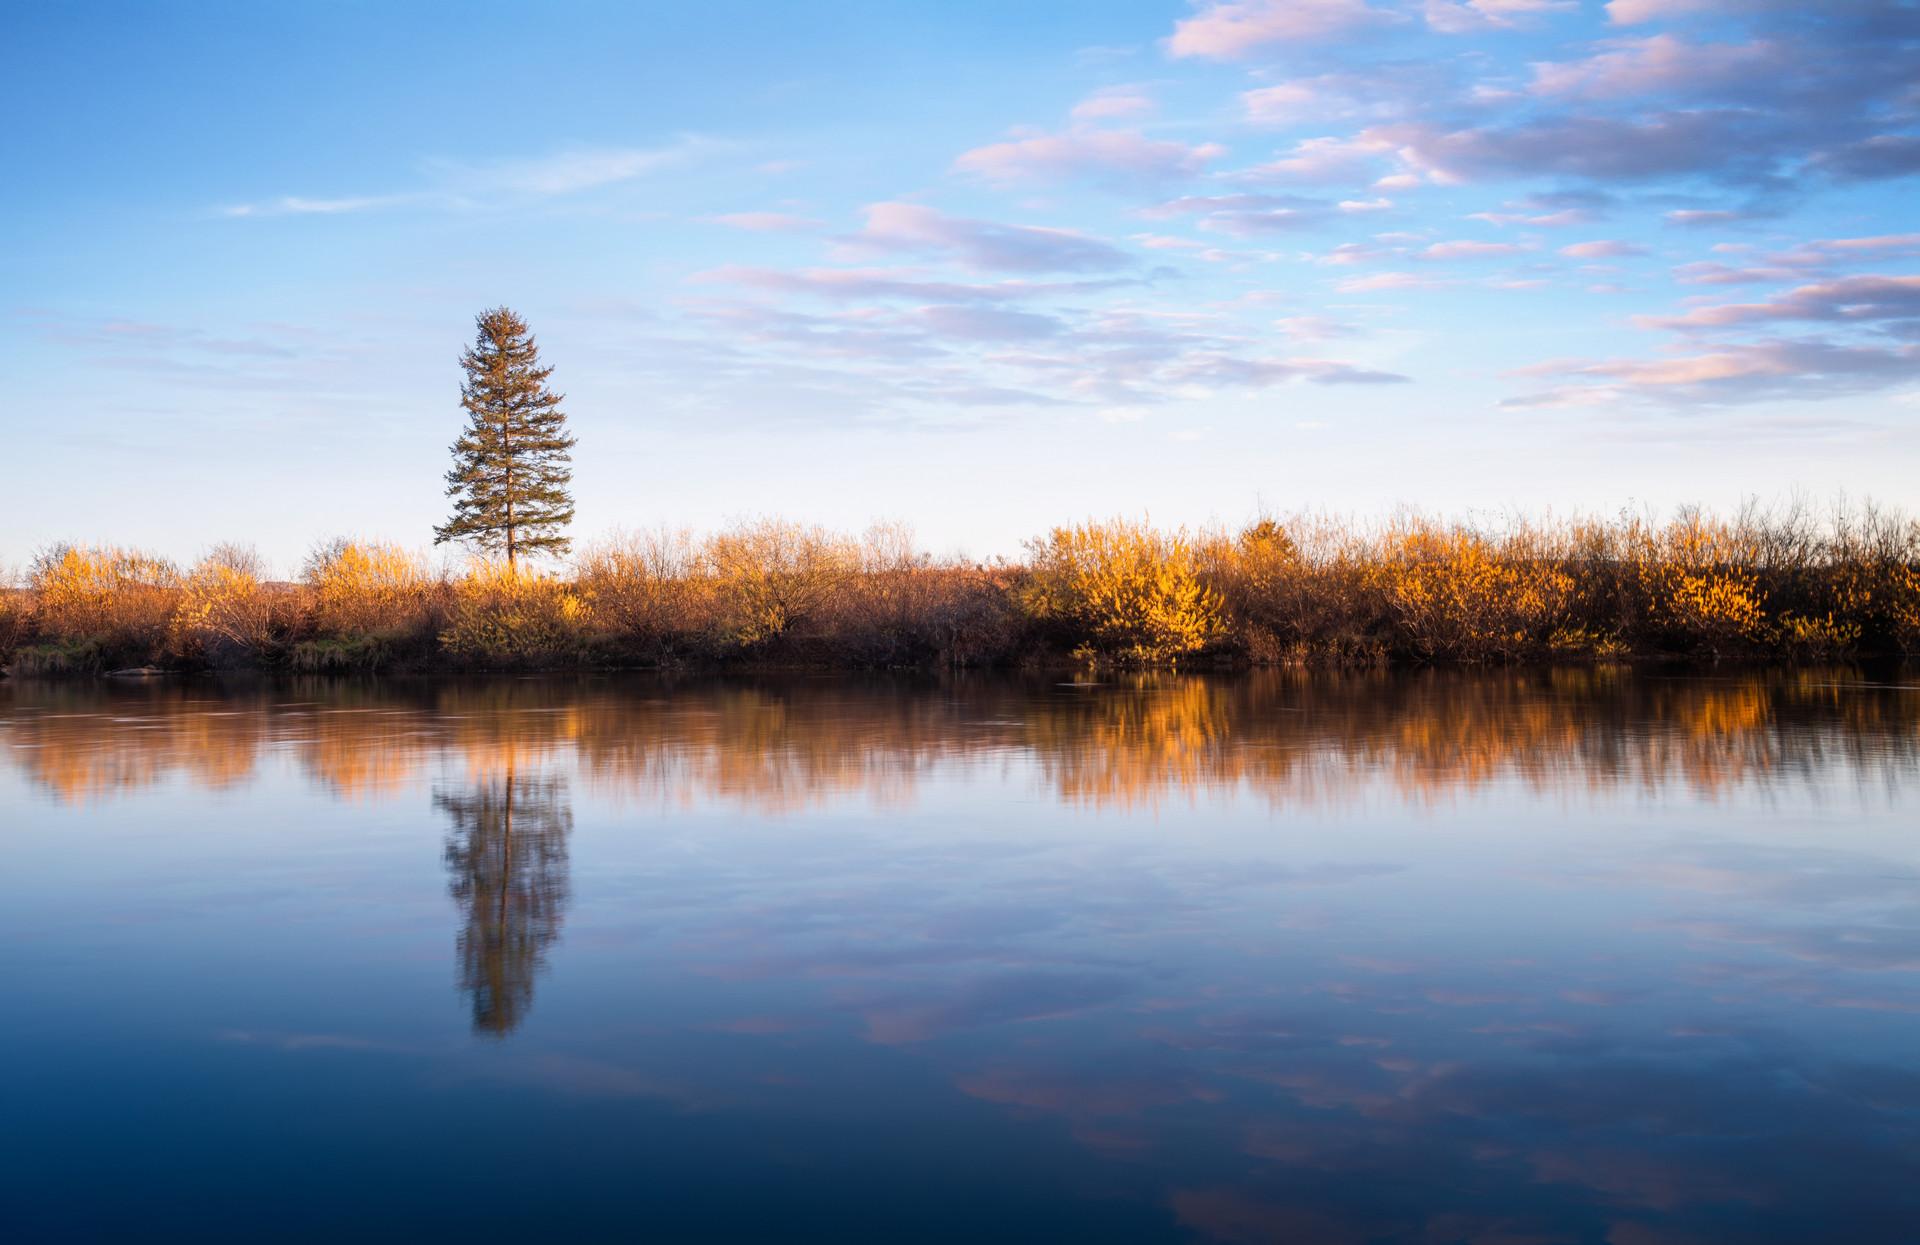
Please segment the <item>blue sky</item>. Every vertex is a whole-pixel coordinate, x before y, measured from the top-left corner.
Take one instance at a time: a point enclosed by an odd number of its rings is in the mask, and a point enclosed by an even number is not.
[[[2,415],[12,466],[0,506],[0,560],[17,564],[56,539],[134,542],[185,560],[219,539],[251,540],[283,568],[319,539],[347,533],[424,545],[445,509],[439,480],[459,425],[457,357],[479,309],[504,302],[533,323],[577,432],[578,534],[773,513],[845,527],[905,518],[931,548],[993,555],[1060,520],[1124,513],[1195,525],[1305,507],[1367,516],[1401,505],[1482,517],[1849,492],[1920,509],[1920,10],[1904,0],[1287,0],[1028,3],[912,4],[13,5],[5,41],[0,350],[14,389]]]

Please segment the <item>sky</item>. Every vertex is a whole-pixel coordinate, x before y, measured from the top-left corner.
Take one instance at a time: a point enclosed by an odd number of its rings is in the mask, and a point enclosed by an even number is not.
[[[1403,507],[1478,520],[1849,495],[1920,510],[1920,8],[1907,0],[973,0],[969,3],[494,4],[10,3],[0,23],[0,364],[6,372],[0,562],[19,566],[53,541],[132,543],[186,561],[220,540],[251,542],[280,568],[339,534],[426,546],[447,509],[442,477],[460,426],[458,357],[481,309],[510,305],[533,326],[575,431],[576,537],[776,515],[848,529],[903,519],[933,551],[997,556],[1056,523],[1116,514],[1198,526],[1308,509],[1369,518]]]

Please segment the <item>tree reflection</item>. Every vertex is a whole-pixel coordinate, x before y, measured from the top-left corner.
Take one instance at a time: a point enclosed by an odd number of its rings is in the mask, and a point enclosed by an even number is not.
[[[461,988],[471,997],[474,1032],[500,1038],[512,1032],[530,1010],[535,977],[544,965],[546,951],[558,937],[570,893],[568,845],[573,813],[561,778],[519,776],[509,763],[503,777],[481,780],[459,794],[437,793],[433,803],[453,820],[445,851],[451,895],[463,911],[458,953]]]

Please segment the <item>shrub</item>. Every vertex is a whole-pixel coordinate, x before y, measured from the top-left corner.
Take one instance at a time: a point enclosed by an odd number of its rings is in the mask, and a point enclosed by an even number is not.
[[[722,637],[740,647],[765,649],[789,637],[822,614],[859,570],[859,554],[853,543],[824,529],[769,519],[744,523],[708,539],[703,556],[712,577]]]
[[[54,548],[38,557],[29,576],[38,634],[47,639],[70,642],[91,641],[109,661],[151,661],[160,655],[180,591],[178,572],[170,562],[140,552],[114,547],[93,548],[67,545]]]
[[[1826,660],[1849,653],[1859,643],[1861,628],[1857,623],[1836,619],[1830,614],[1823,617],[1812,617],[1795,614],[1783,614],[1774,627],[1776,647],[1793,658],[1807,660]]]
[[[1567,620],[1576,583],[1524,529],[1500,543],[1466,529],[1413,520],[1388,533],[1371,578],[1385,600],[1402,643],[1422,659],[1444,658],[1458,661],[1511,660],[1544,645]]]
[[[222,663],[238,659],[258,659],[275,647],[288,622],[283,598],[264,584],[264,567],[254,550],[227,544],[212,550],[184,580],[172,623],[173,631],[184,650],[197,650],[211,661]]]
[[[437,621],[441,586],[421,556],[394,545],[338,539],[317,548],[307,561],[304,577],[313,595],[313,625],[322,636],[368,636],[390,641],[431,636]]]
[[[31,599],[27,591],[19,584],[17,575],[8,567],[0,564],[0,666],[10,661],[16,648],[26,636],[30,624],[31,610]]]
[[[1034,618],[1060,625],[1081,639],[1084,652],[1144,664],[1170,662],[1203,649],[1223,635],[1221,598],[1201,580],[1195,549],[1184,533],[1162,534],[1138,522],[1117,521],[1054,529],[1047,539],[1031,544],[1032,572],[1022,596],[1023,605]]]
[[[522,566],[510,566],[503,562],[480,562],[454,586],[448,627],[439,638],[447,653],[480,664],[511,664],[579,657],[583,650],[589,614],[583,602],[568,583]]]
[[[713,629],[714,609],[712,583],[702,570],[700,552],[687,530],[662,529],[645,533],[622,533],[587,548],[576,561],[576,590],[592,615],[596,636],[622,654],[653,661],[670,661],[696,647]]]
[[[1753,545],[1736,528],[1693,512],[1686,512],[1657,533],[1637,528],[1630,534],[1646,617],[1658,637],[1683,648],[1717,654],[1747,646],[1761,635],[1766,622],[1758,576],[1753,572]]]

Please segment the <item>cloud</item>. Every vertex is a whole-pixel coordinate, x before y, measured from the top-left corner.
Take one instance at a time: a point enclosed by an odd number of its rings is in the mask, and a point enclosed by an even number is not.
[[[1670,20],[1684,16],[1744,15],[1758,11],[1790,7],[1798,0],[1610,0],[1605,7],[1610,21],[1618,25],[1632,25],[1654,20]]]
[[[1183,196],[1144,210],[1143,214],[1152,218],[1164,218],[1176,215],[1198,216],[1200,228],[1242,237],[1314,227],[1331,218],[1330,206],[1323,200],[1284,195],[1256,194],[1230,194],[1205,196]]]
[[[661,148],[602,148],[569,150],[533,158],[470,163],[442,160],[429,161],[428,168],[459,191],[470,193],[504,193],[537,197],[563,196],[628,181],[684,162],[692,156],[719,146],[710,139],[686,138]]]
[[[371,195],[325,199],[288,196],[269,201],[231,205],[220,210],[222,215],[236,218],[299,215],[336,215],[395,207],[418,201],[419,195]]]
[[[928,280],[913,272],[887,268],[811,268],[792,271],[739,265],[725,265],[693,274],[688,281],[697,284],[728,283],[774,292],[804,294],[832,300],[893,299],[944,303],[999,302],[1087,292],[1135,282],[1120,280],[1042,283],[1015,281],[974,283]]]
[[[1675,209],[1664,213],[1663,219],[1670,224],[1690,228],[1710,227],[1728,224],[1736,224],[1765,218],[1765,214],[1739,209]]]
[[[1861,140],[1818,154],[1814,159],[1815,166],[1841,180],[1876,180],[1897,178],[1920,174],[1920,135],[1884,134]]]
[[[1239,98],[1245,118],[1254,124],[1290,126],[1300,124],[1323,126],[1335,121],[1357,118],[1379,121],[1414,118],[1430,110],[1438,97],[1457,101],[1459,88],[1453,68],[1428,59],[1387,62],[1288,79],[1243,92]]]
[[[1352,183],[1367,179],[1371,167],[1390,149],[1382,143],[1332,137],[1315,137],[1301,140],[1285,155],[1278,159],[1235,174],[1237,180],[1276,180],[1319,183]]]
[[[1579,259],[1600,259],[1633,257],[1647,254],[1647,249],[1634,243],[1618,240],[1596,240],[1567,245],[1560,248],[1560,254]]]
[[[1335,289],[1342,293],[1365,293],[1390,290],[1435,288],[1444,283],[1432,277],[1406,272],[1385,272],[1364,277],[1350,278],[1336,284]]]
[[[711,218],[715,223],[750,232],[815,232],[825,227],[821,221],[784,213],[759,211],[722,214]]]
[[[887,201],[866,208],[866,223],[860,232],[842,241],[850,249],[940,256],[977,270],[1009,272],[1092,272],[1111,271],[1132,266],[1134,260],[1120,249],[1075,231],[1007,224],[948,216],[923,205]]]
[[[1355,336],[1361,332],[1357,327],[1318,316],[1295,316],[1277,319],[1273,326],[1290,336],[1305,340],[1320,340]]]
[[[1169,140],[1150,139],[1132,131],[1087,130],[1056,134],[1040,134],[988,145],[963,152],[952,164],[956,171],[977,175],[994,182],[1084,179],[1107,184],[1134,185],[1189,178],[1201,173],[1207,164],[1224,154],[1224,148],[1212,143],[1193,146]]]
[[[1891,321],[1920,325],[1920,276],[1862,275],[1800,286],[1766,302],[1702,306],[1677,317],[1641,317],[1636,321],[1647,327],[1678,329],[1717,328],[1771,321],[1840,321],[1857,323]]]
[[[1649,399],[1671,404],[1719,404],[1781,399],[1819,399],[1853,395],[1920,380],[1920,346],[1857,346],[1818,340],[1798,339],[1731,345],[1700,353],[1653,360],[1609,360],[1565,366],[1562,371],[1587,383],[1505,400],[1508,407],[1591,405],[1630,399]]]
[[[1494,28],[1513,28],[1525,19],[1551,13],[1570,11],[1576,7],[1574,0],[1424,0],[1423,16],[1429,28],[1441,34],[1463,34]]]
[[[1736,93],[1777,94],[1781,77],[1793,67],[1793,54],[1783,45],[1765,41],[1738,44],[1696,44],[1667,33],[1644,38],[1617,40],[1605,45],[1606,50],[1578,61],[1534,63],[1531,91],[1537,95],[1580,100],[1640,100],[1659,95],[1714,96],[1738,88]]]
[[[1522,253],[1528,249],[1518,244],[1469,240],[1454,240],[1431,244],[1422,253],[1424,258],[1436,260],[1504,257]]]
[[[1071,115],[1075,121],[1104,121],[1133,119],[1153,113],[1156,106],[1153,96],[1143,87],[1132,85],[1117,85],[1102,88],[1086,96],[1072,108]]]
[[[1178,21],[1166,47],[1175,58],[1194,57],[1217,60],[1239,60],[1277,44],[1333,39],[1394,20],[1393,15],[1359,0],[1196,0],[1197,14]]]
[[[1361,140],[1389,145],[1404,162],[1435,180],[1459,183],[1504,177],[1567,176],[1603,181],[1631,181],[1708,174],[1740,181],[1761,181],[1772,172],[1778,142],[1768,121],[1744,110],[1706,110],[1659,112],[1635,119],[1592,115],[1549,118],[1508,127],[1445,129],[1423,122],[1394,124],[1363,131]]]
[[[1221,387],[1263,388],[1284,382],[1303,381],[1324,385],[1347,384],[1407,384],[1411,378],[1396,373],[1360,368],[1345,362],[1307,358],[1255,359],[1205,353],[1188,356],[1169,372],[1179,382]]]
[[[1799,278],[1803,274],[1793,269],[1776,267],[1735,267],[1716,261],[1696,261],[1676,267],[1673,271],[1674,278],[1683,284],[1714,285],[1769,283]]]
[[[977,341],[1023,341],[1057,336],[1065,327],[1056,317],[1001,308],[960,305],[938,305],[918,309],[914,314],[935,333],[943,337]]]
[[[405,207],[456,209],[499,200],[551,198],[576,194],[633,180],[722,148],[724,143],[691,135],[659,148],[603,148],[566,150],[539,157],[472,162],[435,158],[422,163],[431,187],[407,192],[322,198],[290,196],[226,207],[220,213],[235,218],[299,215],[329,215]]]

